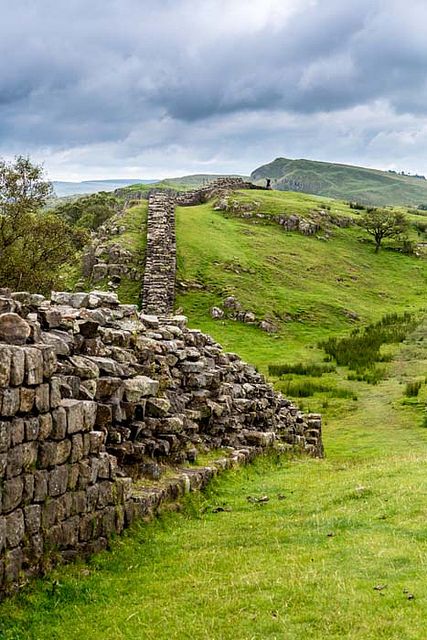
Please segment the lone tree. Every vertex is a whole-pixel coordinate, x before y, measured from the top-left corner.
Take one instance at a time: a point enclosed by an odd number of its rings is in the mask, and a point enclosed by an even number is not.
[[[358,224],[362,227],[374,238],[375,244],[375,253],[379,251],[382,242],[384,238],[398,238],[408,229],[408,223],[407,219],[403,213],[381,209],[372,209],[364,214],[359,220]]]
[[[58,283],[61,267],[72,258],[85,239],[84,232],[75,230],[69,224],[57,217],[44,211],[43,208],[52,192],[51,183],[45,179],[43,168],[32,163],[29,158],[18,156],[13,163],[0,159],[0,287],[46,292]]]

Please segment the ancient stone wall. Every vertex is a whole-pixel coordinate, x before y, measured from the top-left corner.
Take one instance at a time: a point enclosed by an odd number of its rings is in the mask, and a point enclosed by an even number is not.
[[[160,192],[150,194],[148,205],[147,233],[146,257],[142,293],[142,307],[145,312],[161,315],[166,315],[172,312],[174,302],[175,292],[176,252],[175,227],[175,200],[173,195]]]
[[[239,189],[250,189],[265,190],[265,187],[261,187],[250,182],[246,182],[242,178],[234,177],[224,177],[216,180],[201,188],[192,191],[178,192],[176,196],[176,204],[180,206],[192,206],[204,203],[211,199],[211,198],[220,196],[227,192]]]
[[[156,509],[162,500],[203,484],[214,472],[212,467],[192,470],[184,466],[197,459],[198,452],[227,446],[236,460],[268,446],[295,447],[312,455],[322,455],[320,416],[304,416],[268,384],[261,375],[234,354],[225,353],[211,337],[187,328],[182,316],[161,320],[154,316],[139,315],[134,305],[119,305],[116,294],[102,292],[84,293],[54,293],[50,301],[41,296],[3,291],[0,300],[0,592],[8,592],[59,561],[65,561],[106,548],[108,537],[131,523],[134,518]],[[165,467],[180,469],[175,480],[153,487],[153,479],[161,483]],[[151,477],[150,488],[143,483]]]

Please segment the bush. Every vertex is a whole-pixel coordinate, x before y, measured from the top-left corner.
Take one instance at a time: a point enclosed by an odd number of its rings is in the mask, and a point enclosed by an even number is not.
[[[280,384],[279,387],[280,391],[285,395],[291,396],[297,398],[304,398],[312,396],[316,393],[327,393],[336,398],[347,398],[358,399],[354,395],[353,391],[349,389],[341,388],[336,387],[311,381],[312,380],[303,380],[299,381],[287,381]]]
[[[421,381],[413,381],[407,383],[405,389],[405,396],[408,397],[417,397],[419,393],[422,383]]]
[[[410,313],[407,312],[401,315],[395,314],[389,314],[385,316],[377,323],[369,325],[365,328],[353,330],[349,337],[341,338],[331,338],[320,343],[319,347],[324,349],[329,357],[334,359],[338,365],[348,367],[357,373],[350,378],[362,380],[375,384],[383,377],[383,370],[374,367],[375,363],[387,361],[387,356],[381,355],[380,349],[383,344],[401,343],[408,333],[415,327],[416,321]]]
[[[313,377],[320,377],[325,373],[329,373],[336,370],[335,366],[331,365],[307,364],[298,363],[294,365],[287,364],[269,365],[268,369],[269,375],[276,376],[281,376],[286,374],[303,375],[309,375]]]
[[[57,205],[53,210],[53,212],[68,223],[76,227],[82,228],[90,230],[95,230],[104,223],[119,210],[120,202],[112,193],[103,192],[93,194],[77,198]]]

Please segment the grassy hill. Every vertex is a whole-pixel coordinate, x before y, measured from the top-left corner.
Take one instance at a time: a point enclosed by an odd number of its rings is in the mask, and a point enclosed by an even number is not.
[[[172,178],[168,178],[148,184],[144,184],[140,183],[131,185],[123,189],[120,189],[120,193],[124,194],[142,191],[148,191],[154,188],[159,189],[172,189],[178,191],[182,191],[200,188],[217,179],[223,177],[238,177],[247,178],[247,176],[240,176],[236,174],[195,174]]]
[[[194,326],[209,332],[229,350],[235,351],[267,373],[272,365],[306,365],[308,373],[277,373],[271,377],[278,389],[286,388],[305,410],[322,411],[327,460],[292,458],[267,459],[215,482],[206,493],[188,497],[181,513],[168,513],[152,524],[138,523],[128,534],[113,542],[111,550],[92,559],[90,563],[60,568],[20,596],[0,604],[0,637],[9,640],[61,639],[164,640],[171,638],[322,640],[395,640],[424,638],[427,621],[425,498],[427,487],[427,432],[425,419],[427,356],[427,323],[425,318],[426,260],[385,247],[378,255],[357,226],[342,228],[326,221],[324,230],[312,236],[282,230],[276,217],[288,212],[309,219],[320,209],[341,217],[358,215],[343,202],[296,193],[242,191],[231,196],[249,217],[241,218],[238,207],[228,212],[216,211],[213,203],[177,209],[179,304]],[[355,378],[350,368],[326,361],[320,342],[334,336],[349,337],[353,330],[384,318],[384,314],[413,313],[414,321],[403,342],[384,343],[376,367],[381,373],[376,385]],[[269,335],[257,326],[231,319],[213,320],[209,311],[233,294],[245,309],[274,322],[278,332]],[[138,231],[145,220],[146,204],[129,210],[130,223],[124,241],[137,252],[145,244]],[[419,395],[409,396],[407,384],[419,381]],[[311,375],[326,364],[329,372]],[[260,504],[252,498],[268,497]]]
[[[421,178],[405,176],[383,171],[349,165],[314,161],[302,159],[294,160],[282,158],[277,159],[254,170],[251,175],[252,180],[264,184],[265,178],[271,178],[273,188],[286,191],[299,191],[348,200],[377,205],[407,205],[416,206],[427,202],[427,181]]]

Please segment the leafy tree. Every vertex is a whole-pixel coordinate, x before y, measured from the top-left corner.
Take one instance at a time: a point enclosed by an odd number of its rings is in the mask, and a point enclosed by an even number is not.
[[[64,263],[72,258],[85,241],[85,234],[74,230],[69,224],[42,210],[52,192],[51,184],[44,178],[44,172],[42,167],[34,164],[27,158],[20,156],[10,163],[0,159],[0,286],[45,293],[59,281],[60,271]]]
[[[95,230],[113,215],[118,210],[119,202],[115,196],[106,192],[101,192],[91,195],[80,197],[70,201],[63,202],[54,208],[54,213],[61,217],[62,219],[75,226],[91,230]]]
[[[381,209],[373,209],[368,211],[359,219],[358,224],[362,227],[374,238],[375,244],[375,253],[379,251],[382,242],[384,238],[398,238],[408,229],[408,222],[406,217],[403,213]]]

